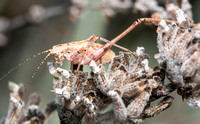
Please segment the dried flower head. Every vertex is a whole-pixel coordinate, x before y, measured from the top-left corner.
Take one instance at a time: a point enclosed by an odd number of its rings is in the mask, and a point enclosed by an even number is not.
[[[189,22],[185,16],[184,12],[180,9],[177,9],[174,15],[179,23],[178,25],[176,24],[166,24],[164,20],[159,23],[157,30],[158,36],[157,41],[158,43],[159,53],[156,57],[160,65],[166,70],[167,76],[170,80],[174,84],[181,89],[183,93],[188,91],[188,89],[192,88],[192,89],[196,87],[196,92],[198,88],[199,87],[195,85],[200,85],[200,63],[200,55],[199,48],[200,50],[199,40],[200,28],[198,24],[197,26],[192,28],[189,26]],[[186,97],[186,98],[194,101],[194,97],[191,97],[194,95],[190,95]],[[197,99],[197,94],[192,90],[192,94],[194,92]],[[200,101],[196,99],[195,99],[195,101]],[[191,104],[193,102],[190,102],[190,106]],[[186,95],[182,95],[183,97]],[[190,86],[193,85],[192,87]]]
[[[174,2],[176,1],[171,2],[167,2],[165,5],[165,9],[162,11],[158,11],[153,13],[151,16],[153,18],[163,19],[168,20],[177,20],[178,18],[177,19],[177,14],[175,14],[179,11],[180,13],[184,13],[181,15],[184,15],[184,19],[185,17],[188,21],[193,22],[192,17],[193,16],[192,13],[191,5],[188,0],[180,0],[182,1],[178,1]]]
[[[114,108],[113,112],[115,120],[122,122],[140,122],[146,118],[148,118],[158,114],[170,106],[173,99],[172,97],[168,97],[163,101],[154,106],[150,107],[150,103],[154,100],[158,99],[163,96],[165,96],[169,93],[165,87],[163,81],[164,76],[161,70],[157,66],[155,69],[151,69],[148,65],[148,55],[144,53],[144,48],[139,47],[135,54],[127,53],[122,53],[114,58],[106,72],[103,65],[97,65],[93,60],[89,65],[92,71],[90,79],[87,72],[79,72],[78,76],[71,72],[60,68],[55,68],[54,64],[49,62],[50,73],[54,75],[54,91],[57,95],[56,100],[61,112],[64,108],[66,113],[60,113],[60,118],[66,122],[71,122],[70,118],[75,117],[74,122],[79,121],[86,123],[90,120],[90,123],[94,123],[101,118],[105,119],[104,115],[98,113],[102,110],[107,106],[112,103],[114,104]],[[65,115],[65,119],[63,118],[65,114],[71,112],[70,117]],[[156,110],[153,113],[148,110]],[[108,117],[113,117],[112,113]]]
[[[194,82],[198,84],[200,80],[198,77],[199,73],[199,49],[200,47],[198,42],[199,38],[198,37],[200,30],[198,26],[194,28],[190,28],[189,23],[184,17],[186,16],[182,15],[178,15],[181,14],[177,9],[177,17],[180,24],[179,25],[173,24],[166,24],[164,20],[160,22],[157,30],[158,36],[157,40],[158,40],[159,55],[158,60],[162,67],[166,68],[166,71],[170,80],[173,82],[178,84],[182,86],[190,82]]]
[[[18,85],[12,82],[9,82],[9,87],[12,92],[10,94],[10,102],[9,109],[7,114],[4,118],[2,122],[2,124],[14,124],[12,123],[21,124],[36,124],[47,123],[52,113],[56,108],[55,103],[54,101],[48,104],[47,105],[43,112],[40,109],[39,111],[40,96],[36,93],[31,94],[27,103],[25,105],[25,103],[22,99],[23,88],[24,88],[22,84]]]
[[[143,115],[145,114],[147,108],[150,109],[149,105],[150,105],[151,101],[159,98],[164,95],[168,95],[162,81],[163,76],[159,68],[151,69],[148,65],[148,55],[144,53],[144,48],[140,47],[139,46],[134,56],[131,54],[126,53],[122,53],[114,58],[110,65],[107,73],[105,73],[101,65],[100,67],[100,71],[95,73],[94,78],[97,84],[98,89],[112,99],[114,106],[114,114],[117,121],[124,122],[128,122],[130,121],[135,123],[140,122],[148,117]],[[154,115],[159,111],[153,111],[156,113],[147,113]],[[173,98],[170,97],[170,103],[172,102]],[[162,111],[168,107],[164,107],[163,109],[158,110]],[[169,107],[169,103],[167,106]]]

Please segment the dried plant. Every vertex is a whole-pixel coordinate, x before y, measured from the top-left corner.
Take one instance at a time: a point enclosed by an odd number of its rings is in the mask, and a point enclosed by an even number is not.
[[[148,65],[148,59],[147,55],[143,53],[143,48],[138,48],[136,53],[134,55],[126,53],[122,53],[114,58],[109,67],[106,73],[102,65],[97,66],[93,61],[90,65],[92,72],[92,77],[88,78],[87,74],[84,76],[81,74],[77,77],[70,72],[67,71],[67,76],[65,74],[65,78],[74,77],[73,84],[69,82],[67,84],[71,84],[70,88],[62,85],[67,83],[54,83],[55,86],[59,86],[59,88],[54,90],[54,92],[63,98],[62,103],[66,108],[66,102],[63,102],[63,99],[68,99],[68,106],[67,110],[71,110],[74,113],[74,106],[85,106],[85,108],[80,112],[76,112],[73,116],[84,116],[85,118],[79,118],[82,122],[87,123],[86,118],[93,118],[93,121],[89,123],[94,123],[99,112],[102,108],[98,106],[105,106],[113,102],[114,107],[113,110],[114,120],[123,123],[141,123],[145,118],[152,117],[169,107],[173,101],[173,97],[168,96],[172,92],[177,89],[178,93],[190,106],[199,108],[199,67],[199,27],[198,25],[192,28],[190,27],[190,23],[193,22],[190,8],[186,9],[185,12],[177,6],[171,6],[171,9],[168,5],[168,10],[166,16],[159,16],[162,18],[167,18],[178,21],[177,25],[176,23],[167,24],[164,20],[158,23],[157,31],[158,35],[157,41],[158,43],[159,53],[155,56],[161,66],[166,72],[168,78],[172,82],[168,85],[164,85],[164,72],[158,68],[150,69]],[[164,96],[166,96],[161,102],[153,106],[150,106],[151,102]],[[99,98],[99,94],[104,96],[101,100],[102,104],[94,102]],[[58,72],[54,71],[53,75],[58,74]],[[91,93],[95,95],[88,96],[88,93]],[[87,116],[87,117],[83,113],[84,110]],[[61,79],[58,75],[57,79]],[[89,90],[85,90],[85,88],[89,88]],[[73,105],[72,109],[70,109],[72,104]],[[57,99],[60,101],[61,97]],[[89,102],[85,102],[86,99]],[[79,77],[84,77],[84,79]],[[66,88],[68,92],[66,93]]]
[[[114,109],[110,114],[110,118],[113,117],[114,120],[121,122],[131,122],[138,123],[147,118],[153,117],[153,116],[158,114],[168,108],[173,100],[173,97],[167,96],[170,92],[169,91],[164,84],[163,80],[164,76],[162,72],[158,67],[151,69],[148,65],[148,55],[143,53],[144,48],[138,48],[136,53],[132,54],[128,53],[122,53],[114,58],[106,72],[103,65],[97,66],[93,60],[90,64],[91,71],[91,77],[88,77],[88,72],[79,72],[78,76],[72,72],[60,68],[56,68],[52,63],[48,63],[50,72],[54,77],[53,84],[54,82],[54,90],[51,90],[56,93],[56,103],[58,107],[59,115],[61,122],[63,121],[66,123],[76,123],[80,122],[85,123],[97,123],[98,117],[104,120],[102,117],[105,113],[101,115],[100,112],[102,110],[107,106],[112,103],[114,104]],[[153,106],[150,106],[151,102],[160,98],[161,97],[166,97],[161,102]],[[114,114],[114,118],[112,114],[112,112]]]
[[[18,85],[12,82],[10,82],[9,85],[10,90],[12,91],[10,94],[10,103],[8,112],[1,122],[3,123],[1,124],[10,124],[14,122],[14,123],[19,124],[46,124],[51,116],[52,112],[56,109],[55,102],[48,103],[46,107],[43,111],[39,110],[40,96],[36,93],[31,94],[27,103],[27,104],[22,100],[23,90],[24,88],[22,84]]]
[[[166,24],[165,21],[161,21],[158,26],[157,30],[158,36],[157,40],[158,43],[159,53],[157,57],[159,64],[166,70],[167,76],[174,85],[179,88],[179,92],[182,92],[181,96],[186,97],[186,98],[191,106],[196,107],[200,107],[198,102],[200,101],[198,100],[194,100],[196,99],[191,96],[199,94],[196,91],[199,87],[200,78],[199,77],[200,73],[199,68],[200,70],[199,61],[199,54],[200,56],[199,50],[200,46],[199,45],[199,39],[200,29],[199,25],[193,28],[190,27],[189,24],[190,23],[185,16],[183,10],[179,9],[175,11],[175,16],[178,21],[179,21],[179,25],[175,24]],[[193,95],[191,95],[190,93],[190,98],[187,94],[188,90],[190,90],[192,89]],[[193,91],[195,88],[195,92]],[[193,101],[193,106],[192,104]]]
[[[152,13],[151,17],[153,18],[166,19],[172,20],[176,20],[178,18],[175,16],[175,12],[177,9],[181,9],[184,13],[184,16],[188,19],[186,20],[193,22],[192,19],[193,15],[192,14],[192,7],[188,0],[180,0],[176,2],[171,2],[165,3],[165,9],[161,11],[154,11],[156,12]]]

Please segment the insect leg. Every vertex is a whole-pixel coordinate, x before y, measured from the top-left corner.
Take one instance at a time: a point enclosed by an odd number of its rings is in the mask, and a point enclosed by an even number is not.
[[[126,35],[137,26],[142,22],[145,21],[155,22],[153,21],[158,20],[156,21],[160,20],[159,21],[162,19],[153,19],[152,21],[152,18],[141,18],[136,21],[123,32],[115,38],[108,43],[103,46],[103,47],[98,49],[93,53],[90,55],[90,57],[85,60],[85,64],[89,64],[91,60],[97,60],[109,49],[118,41]]]
[[[128,49],[124,47],[120,46],[116,44],[113,44],[113,46],[117,47],[125,51],[132,53],[133,52]],[[106,43],[109,43],[110,41],[104,38],[100,37],[99,36],[99,40],[100,40]]]
[[[86,48],[87,49],[93,45],[93,43],[94,43],[100,38],[95,36],[95,35],[90,36],[87,40],[87,41],[91,41]]]
[[[103,47],[98,49],[93,53],[85,60],[84,64],[88,64],[92,61],[90,60],[97,60],[103,55],[104,55],[105,52],[112,47],[115,43],[121,39],[136,27],[143,22],[151,22],[158,23],[163,19],[149,18],[141,18],[137,20],[133,22],[134,23],[130,26],[124,31],[108,43],[103,46]],[[174,23],[179,24],[179,22],[178,21],[166,20],[164,21],[167,23]],[[191,27],[195,27],[197,25],[195,24],[190,24]],[[92,37],[91,38],[92,40]]]
[[[116,43],[118,41],[126,35],[136,27],[143,22],[151,22],[158,23],[162,20],[164,19],[149,18],[141,18],[137,20],[123,32],[115,38],[112,40],[111,41],[112,43]],[[163,20],[167,23],[174,23],[179,24],[179,22],[177,21],[167,20]],[[198,26],[196,24],[192,24],[191,22],[190,26],[193,27]],[[112,46],[111,44],[110,48]]]

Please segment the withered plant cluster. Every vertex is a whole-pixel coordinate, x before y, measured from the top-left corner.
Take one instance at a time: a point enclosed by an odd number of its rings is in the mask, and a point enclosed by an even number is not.
[[[148,65],[148,55],[143,54],[144,48],[138,48],[136,53],[132,54],[128,53],[122,53],[114,58],[106,72],[103,65],[97,66],[93,60],[90,64],[91,72],[91,77],[88,76],[88,72],[79,72],[78,76],[71,71],[59,68],[55,68],[54,63],[48,63],[50,72],[54,77],[54,90],[52,91],[56,93],[56,102],[59,115],[61,121],[65,123],[99,123],[106,120],[113,120],[121,122],[132,122],[136,123],[141,122],[146,118],[150,118],[166,109],[170,106],[173,99],[172,97],[168,96],[169,90],[165,87],[164,82],[164,73],[158,67],[151,69]],[[107,113],[100,114],[100,111],[104,110],[112,102],[115,108]],[[161,97],[165,97],[161,102],[153,106],[149,106],[151,102],[160,98]]]
[[[78,75],[72,70],[66,70],[59,67],[57,68],[53,63],[49,62],[48,65],[50,73],[53,75],[53,91],[56,95],[55,105],[53,106],[57,108],[59,118],[61,123],[81,123],[86,124],[100,123],[107,120],[112,120],[117,123],[141,123],[144,119],[153,117],[170,107],[174,98],[169,94],[176,90],[180,96],[186,101],[189,106],[200,108],[200,59],[200,44],[200,25],[194,25],[192,17],[191,6],[187,0],[179,0],[176,2],[168,3],[164,6],[159,6],[158,1],[152,0],[148,3],[143,0],[138,0],[134,1],[128,0],[105,0],[104,11],[109,15],[129,9],[136,11],[137,10],[144,12],[152,12],[152,17],[162,19],[159,23],[153,23],[153,25],[157,26],[157,41],[159,53],[154,55],[161,67],[150,68],[148,64],[148,55],[144,53],[144,47],[138,47],[136,52],[130,53],[121,52],[120,54],[114,57],[107,70],[106,71],[104,65],[97,65],[93,60],[89,65],[92,72],[79,71]],[[20,90],[14,90],[11,94],[11,103],[10,108],[4,123],[7,123],[10,118],[17,122],[25,123],[27,120],[31,123],[42,123],[47,122],[49,115],[54,109],[48,113],[39,111],[36,106],[40,102],[29,102],[26,107],[21,99]],[[72,0],[75,8],[71,8],[75,14],[80,13],[77,9],[83,9],[88,3],[84,0]],[[113,108],[108,111],[103,111],[112,103]],[[164,80],[166,76],[171,81],[167,85]],[[177,21],[168,24],[165,19]],[[154,105],[150,105],[155,100],[161,101]],[[40,113],[40,117],[36,114],[29,114],[34,111],[36,113]],[[30,105],[34,105],[34,110],[30,109]],[[23,115],[32,115],[29,118]],[[11,114],[14,108],[16,112]],[[114,11],[117,7],[119,11]],[[19,86],[12,84],[16,87],[20,87]]]
[[[10,85],[12,91],[10,109],[8,114],[3,123],[9,123],[12,117],[12,122],[23,123],[47,123],[49,117],[56,108],[57,108],[58,113],[61,123],[86,123],[90,124],[97,123],[108,120],[113,120],[117,123],[141,123],[144,119],[153,117],[170,107],[174,98],[168,95],[172,91],[170,86],[164,84],[165,72],[158,67],[151,69],[148,64],[148,55],[144,53],[144,48],[139,46],[135,53],[126,53],[122,52],[112,60],[112,61],[109,65],[107,72],[103,65],[97,65],[93,60],[90,64],[91,72],[86,72],[80,71],[78,75],[73,71],[55,67],[54,63],[48,62],[49,71],[53,76],[53,82],[54,86],[52,91],[56,94],[56,101],[48,104],[46,109],[42,112],[38,110],[39,96],[35,94],[31,96],[26,106],[21,98],[23,87],[15,84]],[[110,104],[113,104],[113,109],[108,111],[104,112]],[[161,101],[151,107],[152,102],[159,99]]]
[[[9,82],[9,88],[12,92],[10,94],[10,101],[9,108],[8,112],[6,116],[2,118],[1,123],[4,124],[40,124],[47,123],[52,113],[56,108],[55,102],[53,100],[52,102],[47,104],[44,110],[39,110],[40,97],[39,94],[35,93],[31,94],[27,103],[25,104],[23,100],[22,99],[24,88],[23,84],[18,85],[12,82]]]

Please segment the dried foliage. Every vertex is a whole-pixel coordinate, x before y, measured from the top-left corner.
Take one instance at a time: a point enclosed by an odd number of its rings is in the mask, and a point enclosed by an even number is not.
[[[193,22],[192,17],[193,17],[192,12],[192,7],[188,0],[180,0],[176,2],[169,2],[165,4],[165,9],[163,11],[159,11],[152,13],[151,17],[154,18],[164,19],[173,20],[177,20],[177,17],[175,16],[175,12],[177,9],[181,9],[184,13],[184,15],[187,19],[189,21]]]
[[[12,123],[21,124],[46,124],[51,116],[52,112],[56,109],[55,103],[54,101],[50,103],[47,104],[45,109],[43,111],[39,110],[40,96],[36,93],[31,94],[27,103],[26,105],[22,99],[24,86],[22,84],[18,85],[12,82],[10,82],[9,85],[10,90],[12,91],[10,94],[10,102],[9,109],[7,115],[3,118],[2,123],[3,124],[14,124]]]
[[[196,97],[199,96],[199,87],[200,77],[199,79],[200,71],[200,65],[199,67],[200,59],[199,61],[200,56],[199,47],[200,49],[199,42],[200,29],[199,25],[196,26],[192,28],[189,26],[190,22],[187,17],[181,9],[176,9],[174,12],[174,16],[179,23],[178,25],[173,23],[171,24],[166,24],[164,20],[159,23],[157,30],[158,35],[157,42],[158,42],[159,54],[155,57],[157,58],[159,63],[166,71],[168,79],[169,79],[176,88],[179,88],[179,93],[182,97],[187,99],[188,104],[193,107],[200,107],[199,100],[200,99]]]
[[[168,108],[173,100],[173,97],[167,96],[170,92],[165,86],[163,81],[164,76],[162,71],[158,67],[151,69],[148,65],[148,55],[143,54],[144,48],[138,48],[136,53],[132,54],[128,53],[122,53],[114,58],[106,72],[103,65],[97,66],[93,60],[90,64],[91,71],[91,77],[88,77],[88,72],[79,72],[78,76],[70,71],[65,70],[60,68],[55,68],[52,62],[48,64],[50,72],[54,77],[54,90],[52,91],[56,93],[56,102],[58,109],[60,120],[66,123],[76,123],[80,122],[85,123],[97,123],[98,117],[104,120],[101,116],[104,116],[105,112],[103,115],[99,114],[101,110],[105,109],[105,107],[112,103],[114,104],[114,108],[110,116],[113,119],[120,122],[132,122],[136,123],[141,122],[146,118],[152,117],[158,114]],[[166,96],[163,101],[153,106],[150,106],[151,102],[160,98]],[[114,119],[112,114],[112,113],[114,114]]]

